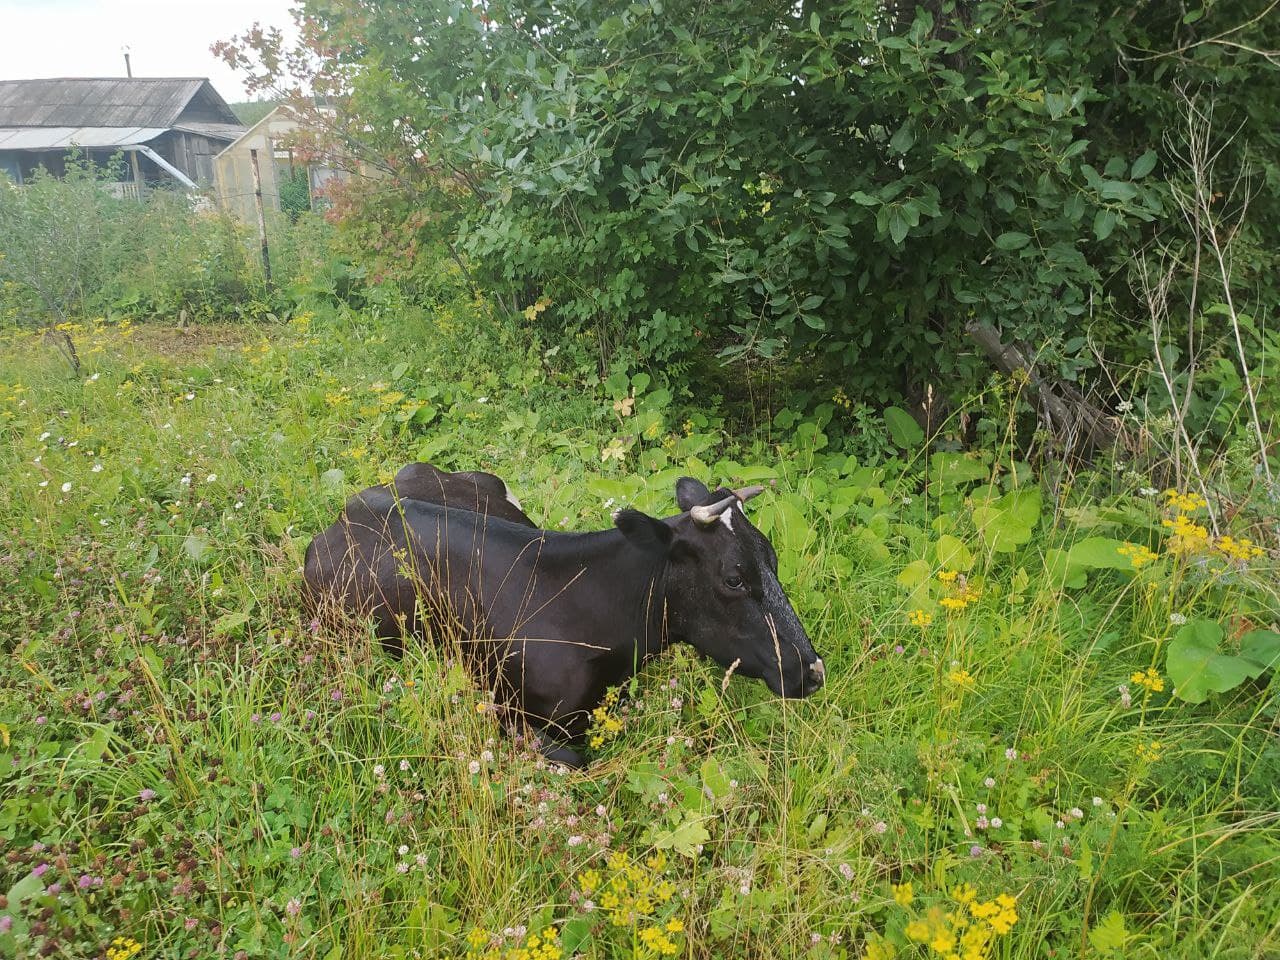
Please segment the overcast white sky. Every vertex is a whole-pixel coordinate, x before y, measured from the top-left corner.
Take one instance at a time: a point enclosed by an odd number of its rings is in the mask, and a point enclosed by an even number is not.
[[[290,29],[293,23],[288,11],[294,0],[0,0],[0,80],[68,76],[125,76],[122,47],[130,47],[134,76],[208,76],[223,98],[232,102],[246,99],[241,77],[209,52],[211,43],[243,32],[255,22]]]

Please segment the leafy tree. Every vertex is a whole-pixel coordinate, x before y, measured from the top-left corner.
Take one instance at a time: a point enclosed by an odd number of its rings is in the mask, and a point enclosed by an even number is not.
[[[1177,246],[1187,229],[1170,200],[1164,136],[1178,121],[1182,89],[1211,89],[1221,124],[1247,129],[1228,146],[1233,162],[1259,172],[1251,249],[1272,251],[1236,276],[1240,283],[1269,283],[1280,220],[1280,85],[1270,52],[1280,45],[1280,19],[1243,0],[1198,9],[1097,0],[1066,3],[848,0],[794,4],[748,0],[678,4],[608,0],[498,0],[478,4],[428,0],[303,0],[301,13],[309,56],[283,57],[278,37],[249,36],[223,50],[233,62],[258,64],[264,86],[301,63],[344,101],[346,143],[386,163],[396,189],[419,190],[434,230],[467,254],[480,282],[505,293],[513,307],[550,298],[537,322],[594,336],[602,357],[663,364],[709,348],[725,359],[788,357],[830,374],[849,394],[884,403],[934,384],[944,391],[968,388],[988,363],[969,338],[976,329],[1022,345],[1054,378],[1077,379],[1085,365],[1088,324],[1101,320],[1111,349],[1129,336],[1127,262],[1146,245]]]

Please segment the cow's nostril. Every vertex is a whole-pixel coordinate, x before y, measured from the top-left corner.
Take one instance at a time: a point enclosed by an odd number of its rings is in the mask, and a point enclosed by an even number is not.
[[[825,665],[820,657],[811,664],[809,669],[812,677],[819,685],[825,682]]]

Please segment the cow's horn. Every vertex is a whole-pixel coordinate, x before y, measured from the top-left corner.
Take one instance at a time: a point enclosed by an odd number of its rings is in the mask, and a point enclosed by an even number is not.
[[[690,511],[690,516],[699,526],[708,526],[714,524],[722,513],[734,502],[736,496],[729,496],[713,504],[694,506]]]
[[[744,502],[760,494],[764,491],[764,487],[759,485],[751,486],[735,490],[734,493],[739,501]]]

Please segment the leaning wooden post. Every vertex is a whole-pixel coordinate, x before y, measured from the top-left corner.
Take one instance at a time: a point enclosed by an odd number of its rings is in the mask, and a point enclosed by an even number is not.
[[[144,186],[137,149],[130,150],[130,157],[133,182],[135,186],[138,201],[142,201],[144,197]]]
[[[271,273],[261,183],[258,160],[258,151],[250,148],[250,156],[254,190],[254,195],[262,260],[266,282],[270,285],[271,279]]]

